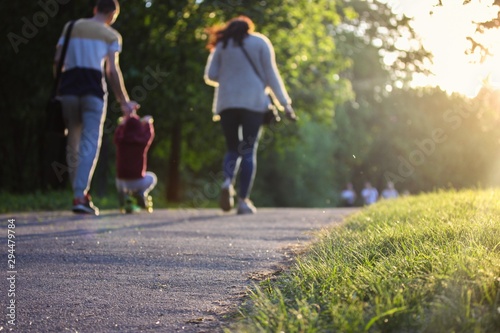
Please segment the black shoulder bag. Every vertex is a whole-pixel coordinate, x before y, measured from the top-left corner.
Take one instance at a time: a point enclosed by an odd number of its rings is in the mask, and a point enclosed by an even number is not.
[[[66,135],[66,126],[64,122],[62,111],[62,107],[61,103],[57,97],[59,87],[62,74],[62,69],[67,51],[72,29],[75,21],[71,21],[66,31],[64,43],[62,49],[61,55],[59,61],[57,65],[55,78],[50,98],[47,104],[46,110],[47,124],[47,131],[59,134]]]
[[[263,120],[263,124],[268,125],[272,124],[273,123],[277,123],[281,121],[281,118],[275,105],[274,104],[272,99],[270,95],[268,93],[269,102],[269,106],[267,111],[265,112]],[[266,86],[265,82],[259,74],[254,64],[245,49],[241,44],[240,47],[255,73],[263,83],[265,87]]]

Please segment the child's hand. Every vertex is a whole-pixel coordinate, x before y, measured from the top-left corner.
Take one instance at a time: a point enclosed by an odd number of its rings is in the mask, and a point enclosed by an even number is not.
[[[140,106],[137,102],[133,101],[124,101],[120,103],[123,115],[125,116],[129,116],[137,111],[140,107]]]

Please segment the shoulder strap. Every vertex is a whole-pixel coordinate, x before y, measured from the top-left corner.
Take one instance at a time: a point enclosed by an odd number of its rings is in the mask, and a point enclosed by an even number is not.
[[[57,93],[62,73],[62,69],[67,51],[72,29],[75,22],[76,21],[71,21],[68,27],[66,32],[64,41],[61,54],[59,61],[57,65],[55,79],[52,94],[54,97]]]
[[[244,45],[240,45],[240,47],[242,50],[246,58],[250,64],[257,76],[261,81],[263,83],[264,87],[266,87],[266,83],[265,82],[260,75],[256,67],[252,61],[250,57],[243,46]],[[273,100],[270,94],[268,92],[267,94],[270,104],[269,104],[275,111],[276,109],[274,105]],[[277,121],[280,121],[280,117],[276,114],[275,116]]]
[[[244,45],[240,45],[240,47],[242,50],[245,56],[256,74],[262,82],[266,85],[264,81],[258,72],[256,66],[255,66],[247,52],[243,46]]]

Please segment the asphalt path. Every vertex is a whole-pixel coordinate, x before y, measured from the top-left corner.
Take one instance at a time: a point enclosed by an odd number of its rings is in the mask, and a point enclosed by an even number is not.
[[[217,209],[157,210],[151,214],[122,215],[112,211],[105,212],[99,217],[81,216],[66,212],[25,213],[0,216],[3,277],[0,284],[1,307],[0,332],[221,332],[228,324],[228,320],[241,303],[247,291],[255,284],[287,267],[296,251],[309,243],[321,228],[339,223],[357,209],[286,209],[264,208],[254,215],[223,214]],[[8,242],[9,233],[15,236]]]

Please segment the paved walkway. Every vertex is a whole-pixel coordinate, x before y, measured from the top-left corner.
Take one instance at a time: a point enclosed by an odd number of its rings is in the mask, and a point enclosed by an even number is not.
[[[270,209],[260,209],[257,215],[240,216],[222,213],[216,209],[184,210],[158,210],[151,214],[121,215],[116,212],[105,212],[100,217],[76,216],[70,213],[40,213],[0,215],[3,276],[0,280],[0,300],[2,312],[0,331],[35,332],[220,332],[224,324],[222,318],[238,307],[247,288],[260,279],[279,270],[295,248],[305,244],[311,239],[313,230],[340,222],[356,209]],[[14,218],[15,244],[9,248],[7,243],[9,218]],[[15,249],[15,267],[7,267],[9,249]],[[11,318],[15,315],[15,326],[8,322]],[[15,309],[6,307],[15,300]]]

